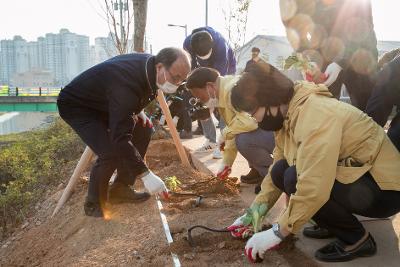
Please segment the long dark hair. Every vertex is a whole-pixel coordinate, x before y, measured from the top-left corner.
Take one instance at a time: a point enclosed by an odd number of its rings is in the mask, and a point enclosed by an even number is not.
[[[245,111],[249,112],[260,106],[278,106],[282,104],[288,104],[293,95],[294,89],[293,90],[294,85],[291,80],[276,68],[269,64],[253,64],[248,68],[248,72],[245,72],[237,83],[232,89],[231,98],[232,106],[238,111]]]

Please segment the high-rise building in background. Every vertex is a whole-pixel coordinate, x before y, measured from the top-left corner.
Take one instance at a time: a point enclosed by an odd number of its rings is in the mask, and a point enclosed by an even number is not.
[[[95,38],[95,64],[102,62],[118,54],[115,46],[114,43],[111,33],[110,33],[108,37],[101,37]]]
[[[22,73],[28,70],[29,70],[28,46],[28,43],[21,36],[17,36],[13,38],[15,53],[15,69],[17,73]]]
[[[66,29],[61,29],[58,34],[48,33],[43,37],[39,37],[36,42],[28,42],[20,36],[16,36],[11,40],[0,40],[0,85],[3,84],[14,86],[41,86],[40,81],[45,81],[42,86],[47,86],[52,83],[55,86],[64,86],[82,71],[117,54],[111,35],[105,38],[103,37],[96,38],[94,47],[89,45],[89,36],[80,35],[73,33]],[[17,84],[21,82],[21,77],[24,77],[23,85]],[[54,81],[50,82],[48,77],[53,77]],[[29,80],[32,76],[32,84],[29,85]]]
[[[53,73],[56,80],[55,83],[60,85],[64,85],[74,78],[78,74],[92,65],[90,61],[90,54],[89,37],[69,32],[67,29],[61,29],[59,34],[51,34],[53,33],[46,34],[45,40],[44,63],[44,69],[49,70]]]
[[[94,45],[91,45],[89,49],[89,62],[93,63],[93,65],[96,61],[95,45],[94,47]]]
[[[0,82],[4,84],[9,84],[10,80],[10,76],[14,73],[16,73],[16,68],[15,51],[14,44],[13,40],[1,40],[0,43],[0,67],[1,65],[0,74]]]

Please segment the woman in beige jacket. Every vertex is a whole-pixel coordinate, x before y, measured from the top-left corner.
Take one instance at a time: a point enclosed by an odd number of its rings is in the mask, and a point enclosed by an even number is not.
[[[262,190],[254,201],[253,205],[266,204],[270,209],[283,191],[290,196],[289,204],[272,229],[254,234],[246,246],[246,255],[252,260],[262,256],[264,252],[276,246],[290,233],[297,233],[308,222],[312,219],[339,239],[318,250],[315,255],[321,261],[347,261],[360,256],[372,256],[376,251],[375,241],[353,214],[378,218],[385,218],[393,215],[400,211],[400,154],[388,138],[383,129],[364,113],[352,106],[335,99],[325,85],[305,82],[294,83],[274,68],[268,73],[256,67],[243,76],[232,90],[231,102],[236,110],[249,112],[259,123],[259,128],[275,131],[276,146],[274,152],[274,162],[262,185]],[[230,228],[233,234],[244,230],[240,217]]]

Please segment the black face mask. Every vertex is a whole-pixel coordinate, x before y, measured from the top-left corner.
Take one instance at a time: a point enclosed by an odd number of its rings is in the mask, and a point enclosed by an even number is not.
[[[268,131],[276,131],[280,130],[283,126],[284,118],[281,112],[280,108],[278,108],[278,111],[276,116],[273,116],[270,111],[270,107],[266,107],[264,116],[261,122],[258,123],[259,128]]]

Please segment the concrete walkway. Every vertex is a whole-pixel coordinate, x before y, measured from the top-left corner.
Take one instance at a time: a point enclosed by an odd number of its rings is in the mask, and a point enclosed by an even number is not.
[[[378,245],[378,253],[373,257],[365,258],[361,258],[345,263],[327,263],[317,262],[322,266],[335,266],[370,267],[374,266],[396,267],[400,266],[400,213],[389,220],[381,220],[377,221],[366,218],[361,218],[367,230],[370,231]],[[193,151],[201,146],[205,141],[205,137],[196,137],[189,140],[182,140],[183,145],[191,151],[192,160],[197,168],[202,172],[215,174],[221,161],[212,158],[212,153],[194,153]],[[308,255],[313,259],[314,251],[326,244],[331,240],[317,240],[306,238],[301,234],[298,235],[299,240],[297,243],[298,248]],[[232,169],[231,177],[238,177],[248,173],[249,169],[247,162],[239,153]],[[241,197],[243,201],[250,205],[255,196],[254,191],[254,185],[240,184],[241,190]],[[282,196],[269,214],[267,219],[273,222],[279,215],[285,206],[285,201]]]

